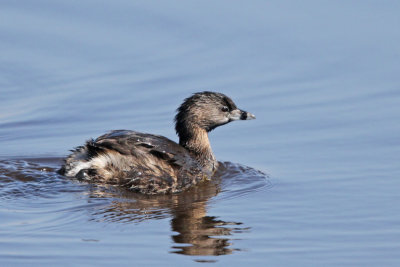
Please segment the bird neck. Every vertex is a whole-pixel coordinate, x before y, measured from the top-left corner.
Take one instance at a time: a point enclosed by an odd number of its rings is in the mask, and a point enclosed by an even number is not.
[[[180,144],[188,150],[201,162],[204,167],[210,167],[207,165],[212,165],[214,170],[217,162],[211,148],[209,140],[207,131],[199,127],[195,127],[191,128],[186,128],[186,133],[184,136],[180,136]]]

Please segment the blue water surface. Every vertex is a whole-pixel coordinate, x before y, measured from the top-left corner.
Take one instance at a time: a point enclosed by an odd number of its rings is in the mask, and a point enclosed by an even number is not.
[[[400,266],[400,156],[400,1],[129,1],[125,0],[99,1],[1,0],[0,8],[0,266],[127,266],[162,265],[173,266],[207,264],[226,266],[389,266]],[[70,149],[109,130],[124,129],[160,134],[177,141],[173,123],[175,110],[185,97],[202,90],[220,91],[231,97],[239,107],[255,114],[256,120],[232,123],[209,133],[215,156],[223,162],[215,180],[182,195],[146,197],[116,188],[83,183],[60,176],[55,172]]]

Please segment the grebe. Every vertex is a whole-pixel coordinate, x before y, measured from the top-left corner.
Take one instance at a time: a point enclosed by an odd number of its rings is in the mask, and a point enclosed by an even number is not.
[[[103,183],[123,186],[131,190],[146,194],[175,193],[182,191],[196,184],[201,180],[210,179],[218,167],[218,163],[212,151],[207,134],[217,127],[236,120],[247,120],[256,119],[253,114],[239,109],[231,99],[222,93],[204,91],[193,95],[185,99],[181,106],[177,110],[175,118],[175,129],[179,139],[179,144],[162,136],[127,130],[115,130],[99,137],[88,141],[84,145],[72,150],[73,153],[66,158],[64,164],[58,172],[63,175],[97,183]]]

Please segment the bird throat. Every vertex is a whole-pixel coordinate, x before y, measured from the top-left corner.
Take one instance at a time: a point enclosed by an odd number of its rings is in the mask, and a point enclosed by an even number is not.
[[[196,158],[200,162],[201,162],[204,167],[209,167],[210,164],[215,166],[216,160],[211,148],[209,140],[207,130],[197,127],[196,128],[192,128],[186,140],[180,140],[180,144],[190,151]]]

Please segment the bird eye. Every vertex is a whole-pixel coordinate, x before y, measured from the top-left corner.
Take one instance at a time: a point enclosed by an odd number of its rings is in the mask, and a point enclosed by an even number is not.
[[[224,112],[228,112],[229,110],[230,109],[226,106],[224,106],[220,109]]]

